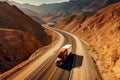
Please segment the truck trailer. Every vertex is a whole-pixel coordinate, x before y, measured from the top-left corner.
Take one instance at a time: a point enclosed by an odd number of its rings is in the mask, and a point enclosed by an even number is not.
[[[60,66],[64,65],[64,64],[66,61],[68,57],[72,51],[72,45],[71,44],[67,44],[64,46],[58,51],[57,58],[55,61],[56,66]]]

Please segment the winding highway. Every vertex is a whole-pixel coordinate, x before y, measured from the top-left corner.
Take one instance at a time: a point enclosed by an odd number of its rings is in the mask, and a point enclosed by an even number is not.
[[[26,79],[30,80],[28,79],[35,80],[69,80],[69,79],[71,72],[72,66],[74,59],[74,55],[75,51],[76,43],[73,37],[72,39],[72,36],[70,36],[66,33],[60,31],[56,31],[62,34],[64,36],[65,40],[63,44],[63,45],[68,44],[72,44],[72,50],[73,48],[71,56],[69,58],[66,63],[66,65],[65,65],[61,68],[56,66],[55,63],[55,59],[57,58],[57,54],[53,55],[49,60],[48,63],[46,60],[46,63],[42,64],[45,66],[39,71],[37,72],[39,73],[37,73],[33,76],[31,75]],[[38,69],[37,68],[35,72],[38,70]]]
[[[88,51],[85,46],[87,45],[85,43],[80,41],[77,37],[67,32],[63,31],[53,28],[47,27],[49,26],[43,26],[46,28],[56,32],[59,36],[59,41],[57,43],[44,53],[45,54],[41,56],[37,59],[26,66],[24,67],[19,71],[7,78],[7,80],[101,80],[101,78],[99,74],[96,70],[97,68],[94,63],[92,59],[88,53]],[[58,50],[64,45],[69,43],[70,44],[72,44],[72,54],[71,54],[66,62],[65,66],[61,67],[57,67],[55,64],[55,58],[56,60]]]

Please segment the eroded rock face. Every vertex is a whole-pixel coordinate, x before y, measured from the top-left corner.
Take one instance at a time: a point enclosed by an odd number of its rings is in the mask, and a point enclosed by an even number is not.
[[[8,70],[9,69],[13,67],[24,60],[26,60],[34,51],[43,46],[37,39],[30,34],[29,33],[16,30],[4,29],[0,29],[0,69]]]

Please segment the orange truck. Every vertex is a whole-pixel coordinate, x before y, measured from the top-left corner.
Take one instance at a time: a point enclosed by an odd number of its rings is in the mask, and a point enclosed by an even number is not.
[[[71,44],[67,44],[61,48],[58,53],[57,58],[55,61],[56,66],[60,66],[64,65],[65,61],[66,63],[67,58],[72,51],[72,45]]]

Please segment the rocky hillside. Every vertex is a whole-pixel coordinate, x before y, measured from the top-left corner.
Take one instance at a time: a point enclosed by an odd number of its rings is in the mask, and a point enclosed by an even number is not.
[[[20,31],[11,29],[0,29],[0,70],[5,71],[13,67],[22,61],[27,59],[34,51],[43,46],[36,38],[27,32]]]
[[[96,59],[97,65],[98,65],[101,72],[105,80],[110,79],[115,80],[119,80],[120,78],[120,65],[119,67],[120,59],[120,46],[119,48],[120,42],[120,3],[119,3],[112,5],[106,8],[101,10],[92,17],[89,19],[83,24],[82,23],[83,28],[87,28],[88,26],[89,30],[85,33],[90,32],[88,33],[92,33],[83,38],[87,40],[95,47],[95,49],[98,53]],[[89,37],[93,36],[92,37],[92,38]]]
[[[44,31],[44,29],[40,24],[36,22],[32,19],[26,15],[15,6],[12,6],[5,2],[0,2],[0,12],[1,10],[0,15],[0,27],[3,28],[1,27],[7,28],[19,30],[25,31],[30,33],[36,37],[41,43],[45,45],[49,44],[51,40],[51,36],[48,35],[47,37],[47,35]]]
[[[12,6],[10,5],[6,2],[0,2],[0,72],[3,71],[3,72],[9,69],[10,69],[21,62],[29,58],[30,55],[38,49],[42,47],[51,43],[52,37],[45,32],[46,31],[40,24],[36,22],[32,19],[26,15],[15,6]]]
[[[82,23],[89,18],[90,17],[88,17],[81,13],[74,15],[68,17],[56,25],[57,28],[66,30],[72,32],[73,32],[79,29],[80,28]]]
[[[82,39],[86,41],[90,44],[90,48],[95,52],[91,53],[101,73],[104,80],[119,80],[120,78],[120,45],[120,1],[119,3],[113,4],[99,11],[91,17],[87,18],[86,18],[85,22],[84,19],[82,23],[80,21],[78,24],[74,24],[73,29],[72,28],[72,27],[68,25],[74,23],[74,20],[70,21],[71,23],[70,22],[67,26],[62,24],[57,27],[62,28],[60,27],[65,26],[62,29],[66,30],[72,32]],[[69,27],[71,28],[71,31],[69,29],[67,30],[65,27]],[[82,20],[80,19],[84,17],[83,15],[81,18],[77,19],[78,20]],[[63,21],[66,22],[68,21]]]
[[[48,4],[44,4],[39,6],[35,6],[27,4],[25,4],[21,5],[14,2],[11,2],[14,4],[22,9],[22,8],[26,8],[40,14],[41,15],[36,15],[46,21],[51,22],[55,22],[53,23],[58,22],[60,21],[66,17],[70,16],[71,15],[77,14],[77,13],[81,12],[88,16],[92,15],[97,11],[102,8],[114,3],[118,2],[120,0],[69,0],[71,1],[60,3]],[[30,13],[25,13],[28,14]]]

